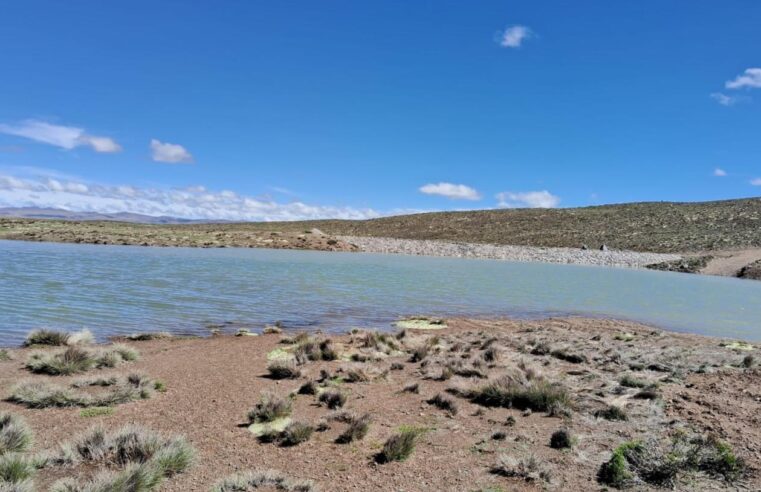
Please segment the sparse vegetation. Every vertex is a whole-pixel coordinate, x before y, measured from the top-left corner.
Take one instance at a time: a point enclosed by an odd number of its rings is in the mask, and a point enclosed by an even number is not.
[[[301,422],[292,422],[285,428],[280,437],[280,443],[284,446],[294,446],[309,440],[314,430],[314,427],[308,424]]]
[[[328,408],[333,410],[342,407],[345,403],[347,398],[345,394],[337,390],[329,389],[322,392],[319,396],[319,401],[327,406]]]
[[[550,448],[557,449],[572,448],[574,439],[571,433],[568,429],[560,429],[552,433],[550,440]]]
[[[0,413],[0,455],[4,455],[8,453],[20,453],[25,451],[32,445],[32,432],[26,424],[24,420],[17,416],[9,413]]]
[[[88,418],[113,415],[116,410],[112,407],[91,407],[89,408],[85,408],[80,411],[80,416],[84,418]]]
[[[116,383],[109,385],[107,390],[103,392],[90,392],[79,390],[76,385],[80,382],[67,386],[38,381],[22,382],[12,388],[8,401],[18,403],[31,408],[66,407],[86,407],[109,406],[120,404],[135,400],[150,398],[154,388],[153,381],[144,376],[135,374],[125,377],[120,377]],[[94,385],[100,385],[100,380],[96,380]]]
[[[598,418],[601,418],[612,421],[628,421],[628,415],[624,408],[614,405],[609,405],[608,407],[595,411],[594,416]]]
[[[427,403],[435,406],[440,409],[444,410],[451,415],[456,415],[458,411],[457,404],[450,398],[440,393],[426,401]]]
[[[548,411],[552,405],[558,403],[568,406],[570,398],[563,387],[540,380],[536,380],[523,384],[516,382],[509,377],[502,377],[472,392],[469,396],[476,403],[486,406],[493,406],[509,408],[528,409],[535,411]]]
[[[67,345],[70,335],[69,333],[65,332],[43,329],[35,330],[29,333],[26,338],[23,345],[28,346],[44,345],[51,346],[63,346]]]
[[[542,466],[534,454],[520,458],[516,458],[502,453],[498,458],[497,463],[492,467],[491,472],[502,476],[522,478],[527,481],[543,480],[550,483],[551,477],[549,471]]]
[[[639,379],[629,374],[626,374],[619,379],[619,384],[625,387],[634,388],[645,388],[649,384],[646,380]]]
[[[386,463],[394,461],[405,461],[413,453],[417,439],[421,433],[420,429],[410,428],[404,428],[398,433],[393,435],[385,442],[383,447],[376,457],[376,461],[380,463]]]
[[[0,349],[0,362],[11,360],[11,356],[7,349]]]
[[[77,346],[72,346],[60,352],[51,353],[45,352],[32,354],[26,364],[27,369],[35,373],[54,375],[68,375],[86,372],[93,368],[114,367],[125,361],[133,361],[138,359],[139,353],[135,350],[124,345],[114,345],[108,348],[96,351],[81,348]]]
[[[372,420],[370,414],[364,414],[360,416],[356,416],[352,415],[348,420],[348,426],[346,430],[337,437],[336,442],[345,444],[361,440],[365,437],[368,432]]]
[[[265,393],[253,409],[249,411],[248,416],[249,423],[264,423],[271,422],[277,419],[289,416],[292,410],[292,401],[288,398],[282,398],[271,394]]]
[[[212,488],[212,492],[252,492],[258,489],[272,489],[283,492],[314,492],[316,489],[312,481],[307,481],[295,480],[277,471],[268,471],[264,472],[251,472],[230,477],[223,480]]]
[[[286,359],[284,360],[273,360],[267,367],[270,377],[274,379],[294,379],[300,377],[301,373],[293,359]]]

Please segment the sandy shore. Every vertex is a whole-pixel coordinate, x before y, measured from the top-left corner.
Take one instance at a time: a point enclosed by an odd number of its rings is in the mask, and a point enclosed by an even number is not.
[[[439,241],[347,236],[337,237],[344,242],[356,245],[364,252],[467,258],[478,258],[525,262],[537,262],[639,268],[656,263],[680,260],[681,255],[610,250],[604,251],[590,249],[554,248],[523,246],[509,246]]]
[[[126,343],[141,352],[140,360],[75,376],[33,375],[23,366],[35,349],[11,349],[10,360],[0,362],[0,390],[5,398],[20,380],[64,384],[87,377],[104,377],[138,372],[163,381],[167,389],[146,399],[114,406],[112,415],[83,417],[80,408],[31,409],[9,401],[0,401],[0,409],[23,417],[36,436],[30,455],[52,449],[98,424],[111,431],[125,424],[137,424],[163,433],[184,435],[198,452],[191,468],[166,480],[161,491],[205,491],[223,477],[243,471],[277,469],[296,479],[309,479],[322,491],[381,490],[427,491],[432,490],[601,490],[597,472],[619,445],[633,440],[647,444],[647,450],[664,449],[681,436],[715,436],[746,464],[731,481],[705,470],[676,470],[673,485],[677,490],[760,489],[761,445],[761,372],[752,356],[759,349],[710,338],[664,332],[629,322],[573,318],[536,321],[492,320],[448,320],[442,325],[421,324],[438,330],[407,329],[403,336],[384,338],[365,333],[330,336],[314,335],[317,341],[328,339],[339,360],[302,361],[297,379],[274,379],[268,376],[268,363],[298,353],[297,345],[282,342],[294,333],[200,339],[168,339]],[[259,401],[263,392],[292,400],[292,420],[327,427],[299,445],[289,447],[259,441],[248,428],[247,412]],[[504,376],[523,388],[546,383],[565,392],[568,401],[548,409],[530,408],[519,401],[511,408],[489,405],[475,398],[472,392]],[[305,382],[318,380],[324,370],[322,385],[347,396],[343,409],[358,415],[369,414],[372,423],[365,437],[345,445],[335,440],[348,426],[313,395],[295,393]],[[415,450],[406,461],[379,464],[375,458],[387,440],[402,426],[417,429]],[[91,466],[47,466],[37,472],[35,490],[46,490],[52,482],[66,476],[85,479],[96,471]],[[565,450],[550,447],[551,435],[562,428],[570,432],[573,446]],[[628,481],[639,490],[658,489],[635,469]],[[625,412],[628,420],[608,420],[602,415],[612,404]],[[435,394],[454,404],[454,411],[427,403]],[[417,392],[403,390],[417,384]]]

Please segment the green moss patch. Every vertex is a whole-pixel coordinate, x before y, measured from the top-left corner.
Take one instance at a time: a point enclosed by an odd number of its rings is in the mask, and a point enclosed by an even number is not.
[[[721,346],[731,350],[753,351],[755,348],[753,345],[746,342],[738,341],[731,342],[724,342],[720,344]]]
[[[98,417],[103,416],[109,416],[115,414],[115,409],[112,407],[91,407],[80,410],[80,416],[84,418]]]
[[[406,319],[400,320],[395,323],[395,327],[402,329],[429,330],[438,330],[447,328],[446,324],[442,319],[426,318],[408,318]]]
[[[280,360],[289,359],[293,357],[290,350],[281,348],[277,348],[267,353],[267,360]]]

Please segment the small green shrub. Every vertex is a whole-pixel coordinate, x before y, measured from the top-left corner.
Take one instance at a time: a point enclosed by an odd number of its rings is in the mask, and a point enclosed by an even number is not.
[[[292,401],[288,398],[282,398],[269,394],[264,394],[254,408],[248,414],[249,423],[262,423],[271,422],[279,418],[290,416],[292,409]]]
[[[0,415],[0,455],[4,455],[8,453],[18,453],[26,451],[32,445],[33,437],[31,431],[22,418],[12,414],[2,412]]]
[[[0,488],[5,484],[22,484],[31,478],[36,473],[36,469],[31,461],[25,457],[17,453],[7,453],[0,456]]]

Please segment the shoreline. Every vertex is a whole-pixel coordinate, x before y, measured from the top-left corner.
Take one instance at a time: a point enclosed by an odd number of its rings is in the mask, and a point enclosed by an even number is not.
[[[609,485],[598,481],[598,472],[614,450],[626,442],[644,442],[654,451],[681,435],[715,436],[745,464],[732,479],[679,468],[673,478],[676,489],[709,490],[757,489],[761,484],[761,427],[755,424],[761,405],[758,362],[747,358],[760,352],[758,346],[732,345],[717,338],[668,332],[632,322],[582,318],[554,318],[534,320],[452,318],[388,335],[359,332],[331,335],[315,333],[301,339],[292,331],[251,336],[217,336],[196,339],[164,338],[145,341],[118,340],[141,354],[138,360],[71,376],[34,375],[23,367],[33,352],[57,353],[63,349],[52,346],[9,350],[10,360],[0,362],[0,410],[23,417],[37,437],[29,455],[53,450],[97,425],[112,433],[125,424],[137,425],[170,436],[183,434],[197,455],[190,468],[166,479],[161,491],[208,491],[219,479],[245,471],[279,470],[295,480],[309,480],[322,491],[379,490],[572,490]],[[111,406],[109,412],[86,417],[81,407],[30,409],[5,399],[19,381],[63,385],[91,378],[122,377],[133,372],[161,381],[166,387],[147,398]],[[259,440],[246,422],[246,414],[265,393],[291,401],[290,419],[320,428],[307,441],[289,446]],[[554,409],[482,404],[467,392],[508,376],[520,385],[551,384],[567,392],[568,402]],[[300,375],[279,380],[268,375],[269,364],[293,357],[309,341],[328,341],[336,360],[306,359],[296,366]],[[420,429],[411,456],[402,462],[380,463],[374,459],[386,440],[403,428]],[[98,470],[89,465],[60,468],[52,464],[37,471],[35,490],[45,490],[55,481],[71,475],[84,480]],[[348,425],[341,420],[366,413],[371,421],[367,435],[347,445],[336,441]],[[296,392],[309,380],[318,385],[318,391],[338,391],[347,397],[344,406],[332,412],[317,396]],[[572,436],[570,448],[556,449],[549,445],[552,435],[562,429]],[[637,490],[663,490],[628,465]],[[602,418],[610,406],[621,407],[628,420]],[[532,458],[535,469],[521,471],[520,462]],[[111,345],[97,345],[84,350],[107,350]]]

